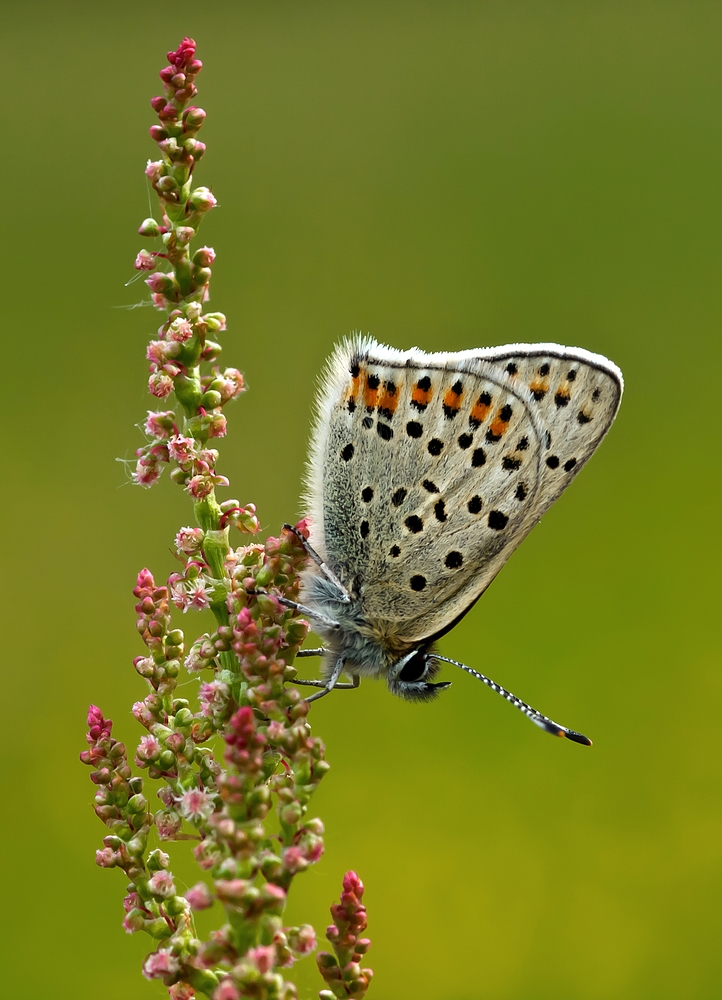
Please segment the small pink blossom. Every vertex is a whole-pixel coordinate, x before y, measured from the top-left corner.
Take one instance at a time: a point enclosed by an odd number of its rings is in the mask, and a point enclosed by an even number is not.
[[[250,960],[256,967],[261,974],[269,973],[274,966],[276,961],[276,948],[271,944],[270,946],[259,946],[248,951],[247,955]]]
[[[180,226],[175,229],[177,242],[184,245],[191,241],[195,235],[195,231],[192,227]]]
[[[156,265],[156,256],[143,248],[137,255],[134,264],[134,269],[142,271],[150,271],[154,269]]]
[[[210,417],[208,429],[208,437],[213,438],[224,437],[227,432],[227,421],[225,416],[221,413],[214,412]]]
[[[148,160],[145,170],[146,176],[150,179],[151,183],[155,184],[165,172],[165,164],[163,160],[155,161]]]
[[[212,717],[214,712],[224,707],[230,694],[230,690],[229,685],[222,681],[215,680],[210,682],[201,684],[199,691],[199,699],[201,706],[201,714],[205,717]]]
[[[144,701],[138,701],[132,705],[132,712],[137,721],[148,728],[156,721],[152,713]]]
[[[174,895],[176,891],[172,876],[168,871],[162,870],[154,873],[148,882],[148,889],[155,895],[165,898],[169,898]]]
[[[148,411],[145,426],[146,433],[153,437],[160,439],[166,439],[173,433],[175,426],[175,415],[174,411]]]
[[[193,335],[193,328],[186,318],[178,317],[170,325],[168,332],[168,338],[173,341],[181,343],[188,341]]]
[[[153,293],[151,297],[153,306],[157,309],[161,310],[165,310],[169,307],[166,298],[162,294],[158,293]]]
[[[189,598],[187,592],[186,585],[182,578],[177,578],[170,586],[170,599],[175,606],[184,612],[187,611],[189,604]]]
[[[173,280],[171,274],[166,272],[156,272],[144,281],[152,293],[164,295],[172,290],[173,286]]]
[[[194,580],[187,582],[187,591],[189,603],[187,606],[195,610],[205,610],[210,608],[210,598],[206,581],[201,575]]]
[[[299,927],[291,929],[287,931],[289,947],[297,957],[302,957],[307,955],[314,951],[317,946],[315,931],[312,925],[308,924],[304,924]]]
[[[169,439],[168,446],[168,450],[170,458],[182,465],[191,462],[195,456],[195,441],[191,438],[176,434]]]
[[[224,403],[235,398],[242,393],[245,389],[244,379],[242,374],[238,369],[229,368],[224,371],[221,381],[222,385],[219,389]]]
[[[154,818],[154,823],[159,835],[162,840],[174,840],[181,829],[182,825],[182,818],[175,812],[171,810],[157,813]]]
[[[145,460],[141,459],[137,464],[136,468],[132,475],[133,481],[138,484],[147,488],[155,484],[158,480],[161,474],[161,470],[156,463],[149,463]]]
[[[205,790],[197,789],[192,789],[185,792],[178,801],[178,807],[179,811],[184,818],[193,821],[207,820],[214,810],[214,796]]]
[[[211,247],[205,246],[198,249],[193,256],[193,260],[194,264],[204,267],[209,267],[214,263],[216,256],[215,250]]]
[[[200,186],[193,191],[189,199],[189,203],[192,209],[200,212],[204,212],[209,210],[217,205],[217,200],[208,188],[204,186]]]
[[[154,736],[149,734],[142,737],[140,741],[136,752],[139,759],[147,761],[153,760],[159,756],[162,751],[162,747],[158,739]]]
[[[281,722],[277,720],[272,720],[267,727],[266,734],[269,740],[273,742],[279,742],[286,736],[286,726]]]
[[[184,661],[184,665],[186,670],[191,673],[199,671],[210,665],[208,660],[201,656],[199,650],[196,648],[192,648],[190,652],[186,657]],[[207,715],[208,713],[202,711],[202,714]]]
[[[196,995],[195,991],[188,983],[178,982],[168,987],[168,991],[170,1000],[192,1000]]]
[[[132,934],[142,929],[144,921],[143,915],[136,910],[135,912],[127,912],[122,922],[122,926],[127,934]]]
[[[284,869],[290,873],[294,874],[304,870],[309,865],[304,856],[304,852],[298,847],[292,846],[283,850],[282,859]]]
[[[213,491],[214,487],[213,477],[206,475],[196,475],[190,479],[186,487],[187,492],[195,499],[205,499]]]
[[[117,863],[117,856],[115,851],[109,847],[105,847],[104,849],[96,851],[96,864],[101,867],[108,868],[115,867]]]
[[[166,398],[172,392],[174,385],[173,380],[167,375],[159,372],[155,372],[150,376],[148,386],[151,394],[158,398]]]
[[[226,977],[221,981],[212,994],[212,1000],[240,1000],[240,994],[238,990],[230,977]]]
[[[149,955],[144,961],[142,969],[144,977],[150,980],[160,978],[177,973],[180,968],[180,964],[178,960],[171,952],[161,949]]]
[[[186,892],[185,897],[194,911],[203,910],[209,908],[213,903],[213,899],[210,891],[207,885],[203,882],[199,882]]]
[[[199,552],[202,546],[204,538],[204,533],[201,528],[183,527],[178,532],[175,538],[175,545],[178,552],[190,556]]]

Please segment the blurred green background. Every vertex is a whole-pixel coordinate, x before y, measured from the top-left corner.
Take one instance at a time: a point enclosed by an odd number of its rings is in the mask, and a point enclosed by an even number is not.
[[[221,200],[202,234],[217,251],[212,304],[230,316],[223,360],[244,370],[251,390],[233,409],[221,464],[241,501],[255,501],[268,532],[296,514],[315,379],[333,343],[355,328],[402,349],[453,350],[524,340],[554,340],[606,353],[625,371],[627,391],[617,423],[598,455],[518,552],[479,606],[442,642],[445,653],[478,666],[553,717],[594,737],[592,750],[548,738],[471,678],[447,670],[454,686],[432,706],[405,705],[374,683],[314,706],[313,720],[333,767],[314,801],[329,831],[324,861],[294,884],[290,917],[323,926],[345,869],[355,868],[367,883],[375,999],[711,998],[721,995],[722,790],[719,748],[720,266],[722,262],[722,5],[702,2],[413,2],[31,3],[4,6],[4,506],[3,847],[3,996],[71,1000],[163,998],[165,988],[140,979],[139,962],[151,942],[120,930],[123,875],[93,865],[104,830],[92,813],[88,770],[80,765],[86,705],[98,703],[131,748],[141,734],[128,709],[145,690],[130,664],[139,651],[131,591],[138,568],[170,573],[172,535],[189,517],[187,500],[166,478],[150,493],[127,485],[118,457],[132,456],[147,407],[145,345],[158,321],[151,309],[119,309],[145,297],[142,283],[126,288],[148,204],[143,168],[156,149],[146,133],[165,51],[192,34],[205,65],[199,81],[209,153],[196,174]],[[311,959],[297,966],[302,998],[313,997],[321,984]],[[181,880],[196,881],[192,864],[176,861]],[[188,615],[186,629],[208,627]]]

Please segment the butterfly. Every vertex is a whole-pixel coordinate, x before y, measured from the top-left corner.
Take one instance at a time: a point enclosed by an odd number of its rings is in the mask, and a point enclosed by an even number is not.
[[[361,677],[385,677],[390,692],[410,700],[429,701],[450,683],[433,681],[441,662],[453,664],[490,686],[544,730],[589,746],[588,738],[551,720],[475,669],[436,653],[434,644],[468,613],[524,538],[575,477],[600,444],[617,414],[623,389],[622,372],[608,359],[581,349],[549,344],[518,344],[452,353],[397,350],[357,335],[342,343],[328,361],[318,399],[310,450],[306,497],[312,527],[308,542],[297,533],[310,558],[303,576],[301,603],[285,602],[308,616],[325,646],[298,654],[322,656],[322,681],[294,681],[321,687],[308,701],[323,697],[335,688],[357,687]],[[344,673],[352,683],[339,682]]]

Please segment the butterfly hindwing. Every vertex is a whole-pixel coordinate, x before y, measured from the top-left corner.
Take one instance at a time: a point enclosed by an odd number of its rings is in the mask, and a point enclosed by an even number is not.
[[[442,630],[478,598],[522,539],[592,453],[616,411],[609,374],[590,365],[577,351],[559,357],[532,353],[541,345],[442,355],[395,351],[367,340],[343,344],[332,360],[314,437],[309,488],[314,527],[312,541],[359,600],[367,619],[412,642]],[[552,400],[568,391],[569,402],[560,404]],[[533,386],[542,378],[547,391]]]

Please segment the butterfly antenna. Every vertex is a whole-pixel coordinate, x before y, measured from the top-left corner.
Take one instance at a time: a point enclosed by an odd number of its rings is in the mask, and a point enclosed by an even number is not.
[[[481,673],[458,661],[433,653],[433,658],[449,663],[458,667],[482,682],[517,708],[538,727],[553,735],[566,738],[581,745],[592,746],[592,741],[582,734],[560,725],[525,703],[512,693]]]

